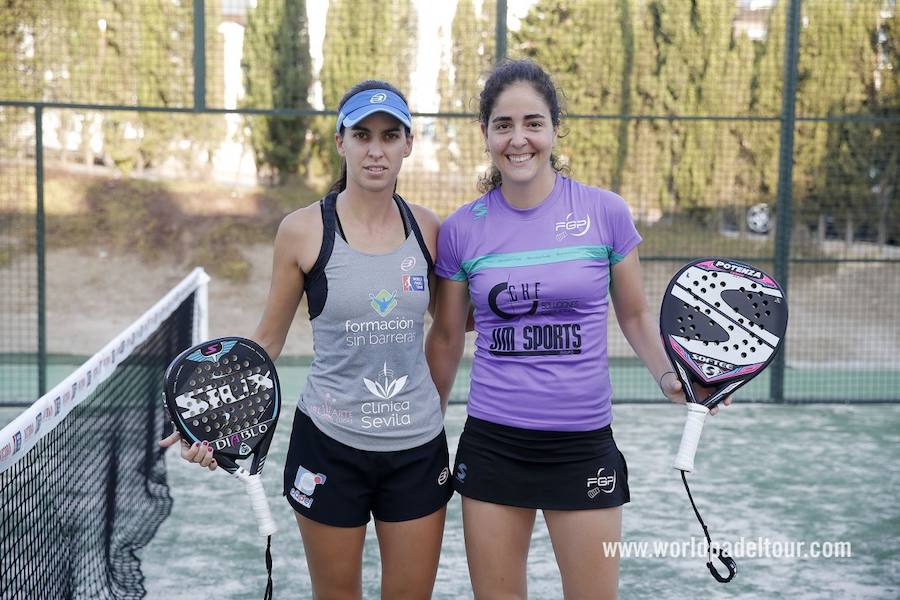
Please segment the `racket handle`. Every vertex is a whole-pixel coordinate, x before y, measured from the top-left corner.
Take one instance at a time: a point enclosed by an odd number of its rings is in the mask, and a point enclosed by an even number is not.
[[[270,510],[261,479],[259,474],[252,475],[242,468],[238,468],[232,475],[240,480],[245,484],[245,488],[250,500],[252,509],[257,521],[259,534],[263,537],[267,537],[275,533],[277,529]]]
[[[709,408],[700,404],[694,403],[687,403],[688,413],[683,432],[678,452],[673,462],[673,467],[679,470],[689,472],[693,471],[694,459],[706,416],[709,412]]]

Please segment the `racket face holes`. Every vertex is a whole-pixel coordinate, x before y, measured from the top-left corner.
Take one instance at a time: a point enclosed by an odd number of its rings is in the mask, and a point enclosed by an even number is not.
[[[205,428],[204,428],[207,433],[211,432],[211,427],[208,425],[206,425]]]
[[[249,361],[246,361],[246,360],[242,363],[244,368],[246,368],[250,366],[250,365]]]
[[[742,358],[746,358],[747,356],[746,352],[742,352],[741,355]]]
[[[195,420],[191,423],[196,427],[200,425],[199,420]]]

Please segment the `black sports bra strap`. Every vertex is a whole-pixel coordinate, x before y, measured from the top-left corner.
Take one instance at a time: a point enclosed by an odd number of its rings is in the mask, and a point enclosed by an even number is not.
[[[312,277],[318,275],[324,268],[330,258],[333,249],[336,217],[335,205],[337,193],[329,193],[320,201],[320,207],[323,224],[323,236],[319,254],[316,261],[306,277]]]
[[[415,218],[411,210],[406,202],[399,194],[395,194],[395,198],[398,202],[404,215],[404,222],[408,221],[410,227],[415,236],[427,264],[429,274],[433,273],[434,267],[433,259],[424,241],[421,231]]]

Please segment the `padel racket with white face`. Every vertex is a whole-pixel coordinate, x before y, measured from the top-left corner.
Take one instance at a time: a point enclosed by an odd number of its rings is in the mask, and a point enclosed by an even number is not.
[[[709,410],[761,372],[773,359],[784,338],[788,315],[785,295],[780,285],[758,268],[729,259],[707,258],[694,261],[681,268],[668,285],[661,307],[660,324],[664,347],[684,388],[688,403],[688,418],[674,467],[683,471],[692,471],[694,456],[705,418]],[[708,396],[699,397],[694,384],[713,390]]]
[[[267,538],[266,562],[269,573],[266,596],[271,598],[271,536],[276,530],[260,478],[281,408],[280,387],[275,367],[266,352],[253,341],[238,337],[225,337],[201,343],[181,353],[168,367],[165,374],[165,403],[174,425],[186,444],[208,442],[212,448],[214,460],[229,473],[244,483],[258,526],[259,534]],[[249,467],[238,466],[237,461],[249,460]]]
[[[691,497],[685,474],[694,469],[694,458],[707,414],[716,405],[760,373],[772,360],[781,346],[785,335],[788,313],[786,297],[780,285],[762,270],[742,262],[719,258],[706,258],[693,261],[680,269],[669,283],[664,296],[660,313],[660,328],[664,347],[682,384],[687,400],[688,415],[673,467],[679,470],[693,508],[711,548],[709,533]],[[737,571],[734,560],[720,552],[719,558],[729,570],[729,576],[721,576],[713,567],[711,551],[707,565],[712,575],[720,582],[729,582]]]

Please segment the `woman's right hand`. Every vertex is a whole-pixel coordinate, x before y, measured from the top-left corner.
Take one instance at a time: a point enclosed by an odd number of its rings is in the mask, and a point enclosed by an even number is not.
[[[181,452],[181,457],[188,462],[196,463],[213,471],[217,468],[217,463],[213,456],[212,447],[206,442],[200,443],[196,443],[192,446],[183,440],[178,432],[176,431],[170,435],[159,441],[159,447],[166,449],[175,444],[180,442]]]

